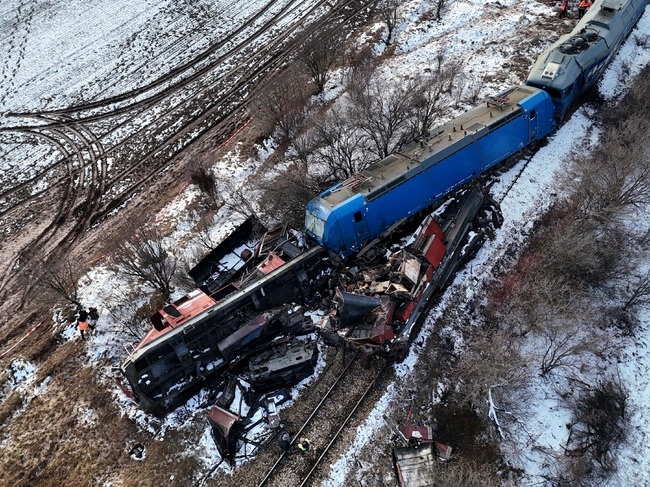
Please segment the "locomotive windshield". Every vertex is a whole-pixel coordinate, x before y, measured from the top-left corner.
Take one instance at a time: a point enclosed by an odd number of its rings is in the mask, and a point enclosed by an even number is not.
[[[305,222],[305,228],[319,239],[323,238],[324,231],[325,221],[318,218],[308,211],[306,211]]]

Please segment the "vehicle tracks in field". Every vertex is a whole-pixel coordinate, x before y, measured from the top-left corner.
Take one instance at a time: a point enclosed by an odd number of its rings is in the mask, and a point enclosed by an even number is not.
[[[35,174],[0,193],[0,218],[6,221],[20,214],[28,214],[37,202],[47,197],[62,199],[48,226],[39,233],[15,255],[7,270],[11,270],[37,247],[43,249],[42,262],[70,247],[86,229],[104,219],[146,186],[155,184],[155,179],[179,153],[209,130],[222,126],[218,133],[222,139],[228,138],[228,130],[247,117],[244,111],[258,81],[273,71],[295,52],[301,42],[298,33],[317,12],[329,4],[324,0],[305,10],[296,1],[287,4],[300,11],[298,16],[285,5],[281,12],[274,14],[273,19],[284,26],[262,49],[244,51],[275,25],[268,21],[245,43],[241,43],[229,51],[233,67],[225,73],[218,73],[218,68],[230,58],[224,54],[187,76],[180,84],[169,86],[147,99],[138,100],[141,91],[136,90],[119,96],[65,109],[13,115],[39,120],[38,122],[0,129],[5,134],[23,134],[48,142],[58,149],[61,157]],[[317,24],[338,18],[341,23],[346,20],[340,14],[347,5],[360,2],[347,1],[318,16]],[[198,66],[216,49],[203,51],[204,57],[185,64],[185,70]],[[161,86],[178,72],[159,78],[155,86]],[[6,276],[0,284],[0,292],[13,280]],[[123,101],[127,101],[126,106],[110,107]],[[88,113],[107,107],[108,112]],[[258,10],[249,24],[261,16]],[[214,45],[222,46],[227,41],[222,40]],[[152,86],[141,87],[142,93]],[[361,11],[365,2],[356,11]]]

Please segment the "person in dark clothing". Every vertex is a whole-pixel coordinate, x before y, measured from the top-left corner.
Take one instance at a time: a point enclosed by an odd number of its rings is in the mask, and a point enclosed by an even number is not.
[[[579,19],[583,19],[582,18],[587,11],[589,9],[590,5],[588,0],[581,0],[578,10]]]
[[[560,8],[560,18],[562,18],[566,16],[568,8],[568,0],[563,0],[561,5]]]
[[[87,328],[91,328],[91,330],[95,330],[95,326],[90,324],[88,321],[88,312],[83,308],[78,309],[78,314],[77,323],[81,334],[82,340],[86,340],[84,332]]]
[[[97,321],[99,318],[99,314],[97,309],[93,307],[90,307],[88,311],[88,314],[90,318],[94,321]]]
[[[279,441],[279,445],[281,449],[284,453],[289,452],[289,451],[291,447],[291,443],[289,434],[285,431],[282,435]]]

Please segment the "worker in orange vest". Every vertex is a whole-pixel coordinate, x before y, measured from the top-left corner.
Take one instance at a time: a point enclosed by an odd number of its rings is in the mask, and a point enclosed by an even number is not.
[[[561,5],[560,8],[560,18],[562,18],[566,16],[568,8],[568,0],[563,0]]]
[[[590,6],[590,2],[587,0],[581,0],[578,10],[579,18],[582,18]]]
[[[78,316],[77,321],[78,325],[81,335],[82,339],[85,340],[84,330],[90,327],[92,331],[96,328],[88,322],[88,312],[83,308],[78,309]]]

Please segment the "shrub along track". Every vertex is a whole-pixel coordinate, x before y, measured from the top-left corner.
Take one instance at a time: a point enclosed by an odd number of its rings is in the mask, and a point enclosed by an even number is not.
[[[32,121],[0,128],[0,132],[25,135],[23,141],[46,141],[58,147],[61,157],[47,167],[0,193],[0,218],[12,224],[12,238],[30,225],[29,241],[6,264],[0,284],[0,296],[8,293],[13,284],[20,284],[20,278],[38,272],[38,267],[70,250],[88,228],[103,220],[144,189],[155,186],[159,177],[189,145],[211,129],[222,140],[242,123],[246,106],[253,95],[256,85],[295,54],[303,41],[298,32],[313,20],[317,24],[346,28],[372,1],[347,0],[333,7],[329,1],[321,0],[308,9],[301,8],[301,2],[288,2],[238,44],[233,44],[238,34],[245,33],[275,1],[268,2],[242,26],[189,61],[141,88],[93,102],[58,110],[12,114],[16,119]],[[260,48],[263,36],[269,36],[273,39]],[[227,46],[225,53],[218,51]]]

